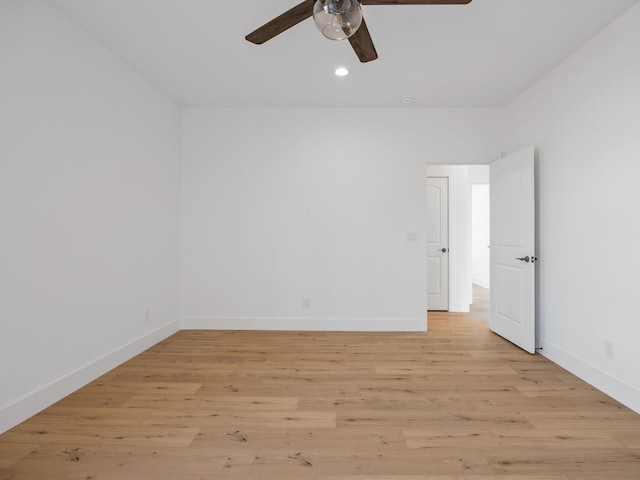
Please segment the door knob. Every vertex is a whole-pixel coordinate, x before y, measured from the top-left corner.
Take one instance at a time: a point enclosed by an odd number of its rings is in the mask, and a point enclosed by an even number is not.
[[[446,253],[447,251],[447,249],[446,248],[442,248],[441,251],[442,253]]]
[[[530,257],[528,256],[524,256],[526,257],[522,257],[516,258],[516,260],[523,261],[527,263],[530,262]]]

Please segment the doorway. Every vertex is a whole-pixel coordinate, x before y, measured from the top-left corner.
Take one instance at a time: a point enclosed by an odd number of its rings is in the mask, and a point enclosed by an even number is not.
[[[473,283],[479,284],[483,288],[488,288],[489,276],[489,265],[484,263],[489,257],[488,241],[489,229],[489,216],[487,212],[481,220],[487,238],[481,241],[485,260],[475,260],[472,242],[472,187],[476,185],[483,186],[488,193],[490,177],[489,165],[428,165],[427,170],[427,227],[428,251],[427,277],[429,286],[428,295],[428,311],[441,310],[458,313],[469,313],[474,303],[483,303],[481,298],[479,302],[473,299]],[[434,226],[437,215],[433,212],[442,205],[436,192],[443,189],[436,189],[433,185],[434,180],[444,183],[445,178],[447,182],[447,195],[448,211],[444,214],[448,219],[448,225],[443,226],[439,220]],[[444,288],[440,286],[440,269],[436,268],[445,261],[448,269],[447,291],[448,295],[448,308],[442,308],[441,303],[434,301],[433,292],[440,291]],[[448,227],[447,244],[436,244],[436,239],[440,242],[440,233]],[[478,273],[474,275],[472,269],[474,263],[486,265],[485,273],[478,269]],[[446,256],[440,251],[447,248]],[[489,299],[485,291],[483,297]]]
[[[449,280],[450,312],[470,312],[473,301],[471,226],[472,184],[490,184],[490,199],[485,203],[490,204],[490,245],[484,240],[477,243],[476,252],[490,250],[490,279],[493,284],[493,292],[484,292],[476,288],[477,293],[489,293],[490,299],[489,326],[491,330],[529,353],[535,353],[535,288],[537,256],[535,246],[535,147],[528,147],[494,161],[488,166],[484,166],[490,178],[483,182],[473,180],[479,166],[427,166],[427,176],[434,176],[436,170],[449,179],[449,215],[450,219]],[[457,302],[457,309],[450,308]],[[483,189],[477,187],[478,194]],[[427,269],[427,278],[431,272]]]

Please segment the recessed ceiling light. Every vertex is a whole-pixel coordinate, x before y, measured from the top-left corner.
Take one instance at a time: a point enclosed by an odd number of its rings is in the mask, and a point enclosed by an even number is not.
[[[403,103],[408,104],[412,103],[414,100],[414,98],[410,96],[404,96],[406,97],[402,97],[402,99],[401,99]]]
[[[338,67],[334,72],[336,76],[343,77],[347,76],[349,73],[349,72],[346,68],[342,67]]]

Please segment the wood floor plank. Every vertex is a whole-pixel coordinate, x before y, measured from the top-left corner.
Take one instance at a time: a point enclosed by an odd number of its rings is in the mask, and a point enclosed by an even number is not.
[[[63,445],[67,448],[74,448],[101,443],[128,445],[136,446],[141,445],[188,446],[199,432],[200,427],[195,427],[179,425],[119,425],[111,426],[87,424],[41,424],[35,425],[31,421],[29,427],[19,426],[2,435],[3,442],[32,444],[36,441],[46,445]],[[0,459],[4,457],[0,450]]]
[[[202,383],[188,382],[172,382],[168,381],[162,382],[144,381],[146,382],[136,381],[119,381],[115,378],[109,381],[94,382],[86,387],[86,391],[97,392],[111,392],[115,393],[123,391],[129,394],[132,392],[139,394],[155,395],[170,394],[183,394],[190,395],[194,394],[202,387]]]
[[[165,395],[159,396],[150,394],[135,395],[121,405],[124,409],[171,410],[178,411],[182,409],[217,412],[222,411],[254,410],[259,411],[293,411],[297,409],[299,401],[299,397],[280,397],[260,396],[250,397],[237,395],[220,397],[221,396],[191,395],[187,396],[181,395]]]
[[[609,433],[594,429],[568,430],[557,428],[543,430],[539,429],[516,430],[506,432],[502,430],[483,430],[472,428],[449,428],[438,430],[431,428],[418,428],[413,427],[402,429],[409,449],[458,449],[477,451],[483,451],[485,455],[490,455],[497,449],[505,448],[516,449],[534,448],[538,450],[585,450],[591,448],[623,449],[624,445],[612,437]]]
[[[490,480],[497,477],[493,474],[491,475],[319,475],[317,480]],[[498,477],[502,480],[569,480],[565,475],[506,475]]]
[[[577,451],[567,450],[548,450],[532,449],[526,453],[518,450],[506,449],[498,454],[488,455],[487,459],[498,474],[554,474],[577,475],[583,478],[590,475],[609,480],[614,475],[620,475],[625,478],[632,479],[638,478],[640,457],[624,449],[590,448]]]
[[[249,427],[270,429],[315,428],[336,428],[336,412],[271,411],[267,410],[245,411],[236,411],[228,414],[212,411],[189,411],[183,412],[174,410],[158,411],[153,412],[142,424],[156,426],[162,425],[169,426],[194,426],[198,427],[223,426],[227,428],[236,429]]]
[[[0,442],[0,470],[8,468],[12,466],[20,460],[32,452],[41,445],[37,444],[11,442],[4,440]]]
[[[34,417],[23,425],[24,427],[30,423],[41,425],[88,425],[97,426],[120,425],[140,425],[149,415],[150,411],[108,407],[66,407],[54,405]]]
[[[217,427],[204,427],[191,445],[195,447],[216,449],[234,447],[240,450],[266,449],[301,450],[320,450],[327,454],[339,455],[348,452],[352,454],[381,454],[392,451],[405,451],[407,447],[401,429],[397,428],[384,428],[373,431],[369,428],[327,429],[260,429],[247,427],[239,430],[234,430]]]
[[[295,449],[268,449],[260,450],[251,470],[259,479],[263,474],[273,474],[277,472],[289,474],[299,471],[309,470],[315,472],[319,475],[341,474],[396,475],[406,475],[455,473],[459,475],[470,474],[478,474],[491,475],[495,472],[484,457],[462,452],[458,455],[452,456],[447,453],[421,452],[409,451],[384,454],[370,453],[361,455],[344,452],[340,455],[328,454],[320,449],[305,450]]]
[[[389,390],[385,392],[378,391],[374,393],[370,391],[363,392],[358,396],[330,397],[318,397],[300,398],[299,409],[304,410],[311,410],[336,411],[339,406],[343,411],[363,410],[393,410],[400,405],[407,410],[452,411],[469,411],[478,410],[480,406],[479,400],[468,398],[451,398],[451,395],[443,398],[431,398],[418,392],[407,395]]]
[[[127,392],[123,391],[117,392],[95,392],[90,389],[85,390],[84,388],[66,397],[55,404],[56,406],[73,407],[79,407],[83,408],[92,407],[116,407],[120,406],[133,395],[133,392]]]
[[[14,466],[15,470],[33,473],[42,472],[45,479],[47,468],[56,471],[89,472],[98,479],[108,473],[126,476],[134,473],[150,476],[151,472],[159,475],[171,472],[175,478],[183,478],[183,475],[195,475],[208,476],[219,473],[248,473],[257,455],[257,450],[239,452],[235,449],[229,448],[225,449],[221,448],[215,450],[194,448],[179,448],[167,446],[141,445],[133,450],[130,445],[125,446],[102,443],[87,447],[63,448],[57,445],[48,445],[40,447],[29,456]]]
[[[481,431],[499,426],[502,431],[508,431],[513,429],[530,430],[534,427],[517,412],[489,412],[467,411],[454,412],[448,411],[398,410],[374,410],[348,409],[338,408],[337,425],[341,427],[356,426],[361,427],[365,426],[374,427],[394,425],[404,428],[410,427],[453,428],[473,429]]]
[[[33,471],[15,468],[9,468],[7,469],[0,469],[0,479],[5,480],[41,480],[45,479],[66,480],[73,474],[73,471],[67,468],[61,470],[49,468],[45,471],[37,470],[39,471]],[[87,480],[87,475],[85,475],[82,480]]]
[[[388,375],[406,375],[413,376],[436,375],[465,375],[463,374],[476,375],[486,372],[491,374],[500,375],[515,376],[519,373],[509,366],[503,366],[498,364],[498,362],[492,362],[492,364],[481,364],[469,362],[457,362],[444,365],[442,363],[432,364],[427,362],[417,365],[400,364],[377,366],[375,370],[377,374]]]
[[[627,430],[637,433],[639,429],[638,420],[638,415],[628,409],[602,409],[600,404],[594,404],[591,408],[587,409],[582,406],[571,410],[565,409],[558,409],[542,411],[523,411],[522,414],[531,424],[538,428],[545,428],[561,426],[565,428],[579,428],[585,425],[597,425],[597,428],[607,431],[617,432]]]

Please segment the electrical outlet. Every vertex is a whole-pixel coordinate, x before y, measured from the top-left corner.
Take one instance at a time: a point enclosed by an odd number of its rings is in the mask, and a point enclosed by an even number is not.
[[[311,307],[311,299],[309,298],[304,298],[302,304],[303,308],[306,309],[310,309]]]
[[[150,309],[146,309],[145,312],[144,319],[144,323],[146,323],[150,322],[151,317],[151,313]]]
[[[417,241],[417,232],[410,232],[408,233],[407,234],[407,242],[410,243],[416,243]]]
[[[610,340],[605,340],[604,343],[604,352],[605,356],[612,359],[613,357],[613,342]]]

